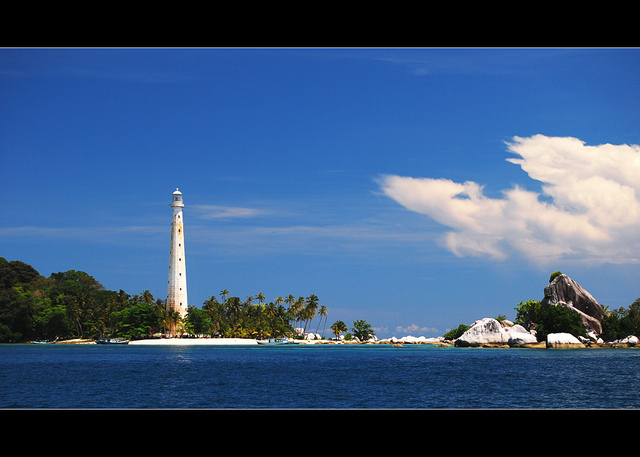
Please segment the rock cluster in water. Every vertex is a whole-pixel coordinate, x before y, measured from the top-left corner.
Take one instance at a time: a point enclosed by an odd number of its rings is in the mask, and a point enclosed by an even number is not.
[[[475,321],[467,331],[453,342],[458,347],[539,347],[562,348],[609,347],[637,347],[640,342],[636,336],[629,336],[624,339],[605,343],[599,336],[602,332],[602,326],[601,322],[604,317],[604,311],[601,305],[583,288],[576,282],[566,275],[560,274],[554,278],[544,290],[544,297],[540,304],[544,306],[563,306],[580,315],[589,338],[577,337],[568,333],[552,333],[547,336],[546,341],[538,342],[535,330],[528,331],[523,327],[506,320],[501,321],[491,318],[486,318]]]
[[[522,326],[511,322],[507,320],[500,322],[493,318],[486,318],[475,321],[467,331],[454,342],[457,347],[505,346],[503,347],[539,347],[538,341],[534,333],[529,332]]]

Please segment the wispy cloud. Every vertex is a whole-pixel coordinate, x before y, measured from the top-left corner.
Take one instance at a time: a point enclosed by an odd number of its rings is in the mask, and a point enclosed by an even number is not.
[[[360,221],[341,225],[301,225],[297,224],[274,226],[263,225],[239,226],[213,226],[199,225],[190,227],[187,233],[191,242],[200,245],[205,253],[207,246],[219,253],[254,256],[274,253],[278,254],[327,255],[347,257],[358,256],[356,257],[382,255],[390,249],[397,253],[401,249],[410,247],[427,246],[429,240],[433,241],[433,234],[408,230],[399,230],[394,226]],[[388,256],[384,256],[387,261],[391,261]]]
[[[238,258],[277,255],[290,255],[331,256],[335,258],[361,259],[366,258],[368,262],[375,258],[388,262],[408,259],[405,250],[431,245],[435,235],[431,232],[414,227],[400,227],[395,219],[387,217],[349,219],[333,224],[320,214],[294,210],[281,210],[282,202],[273,202],[271,206],[264,209],[246,206],[189,205],[185,228],[186,243],[188,255],[212,255]],[[14,240],[19,243],[68,243],[159,246],[164,249],[170,233],[170,221],[165,224],[116,226],[99,225],[83,226],[26,226],[0,227],[0,240]],[[334,220],[333,214],[329,219]]]
[[[260,209],[244,207],[221,206],[215,205],[195,205],[188,208],[192,211],[195,212],[196,216],[205,219],[221,219],[244,218],[249,218],[266,215],[268,211]]]
[[[417,178],[388,175],[380,178],[380,186],[385,194],[409,210],[426,215],[452,230],[441,239],[443,245],[457,256],[489,256],[496,259],[505,259],[515,251],[538,263],[545,263],[559,259],[570,259],[620,263],[640,263],[640,239],[637,235],[637,228],[640,223],[640,145],[607,145],[589,146],[577,138],[536,135],[529,138],[514,137],[513,142],[506,144],[509,150],[520,157],[506,159],[511,163],[518,165],[534,180],[542,182],[542,195],[517,186],[503,191],[504,197],[496,199],[485,197],[482,186],[474,182],[457,183],[446,179]]]
[[[0,238],[11,238],[17,240],[28,238],[33,239],[38,239],[44,241],[54,239],[68,239],[76,241],[88,241],[94,243],[98,243],[127,242],[133,239],[138,241],[146,239],[150,236],[165,235],[169,233],[167,227],[153,226],[120,226],[63,227],[27,226],[18,226],[16,227],[0,227]]]

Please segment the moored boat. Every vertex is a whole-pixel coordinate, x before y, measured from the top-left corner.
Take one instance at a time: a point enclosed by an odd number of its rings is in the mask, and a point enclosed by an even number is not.
[[[126,339],[121,339],[115,338],[117,339],[110,339],[96,340],[96,344],[128,344],[130,340]]]
[[[293,344],[297,344],[297,342],[288,340],[289,339],[282,337],[284,338],[271,338],[264,340],[257,340],[257,343],[261,345],[278,345]]]

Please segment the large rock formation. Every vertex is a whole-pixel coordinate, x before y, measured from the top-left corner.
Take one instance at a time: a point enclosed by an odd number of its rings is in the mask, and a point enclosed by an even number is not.
[[[552,333],[547,335],[547,342],[546,344],[548,348],[585,348],[586,346],[579,340],[574,336],[568,333]]]
[[[499,344],[497,345],[507,344],[508,340],[507,334],[503,329],[501,325],[496,319],[490,318],[485,318],[474,322],[468,330],[455,341],[455,345],[459,347],[476,347],[488,344]]]
[[[544,297],[540,303],[544,306],[563,306],[574,312],[578,313],[582,318],[584,326],[588,333],[594,333],[596,336],[602,334],[602,327],[601,322],[604,317],[604,311],[601,305],[584,289],[580,285],[565,274],[560,274],[554,278],[544,290]]]
[[[523,326],[517,324],[510,327],[504,327],[504,329],[508,334],[508,342],[509,346],[514,347],[527,347],[527,345],[535,344],[538,342],[537,337],[533,334],[527,331]]]
[[[491,318],[485,318],[474,322],[468,330],[455,341],[455,346],[460,347],[499,346],[505,345],[523,347],[529,344],[535,344],[537,341],[536,337],[520,325],[514,325],[509,322],[501,324],[498,320]]]

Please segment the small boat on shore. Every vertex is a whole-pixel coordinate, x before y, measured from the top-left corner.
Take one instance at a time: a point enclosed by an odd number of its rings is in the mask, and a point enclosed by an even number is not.
[[[294,344],[298,344],[297,342],[288,340],[287,338],[270,338],[266,340],[257,340],[258,345],[277,345]]]
[[[126,339],[119,339],[115,338],[117,339],[110,339],[96,340],[96,344],[128,344],[130,340]]]

